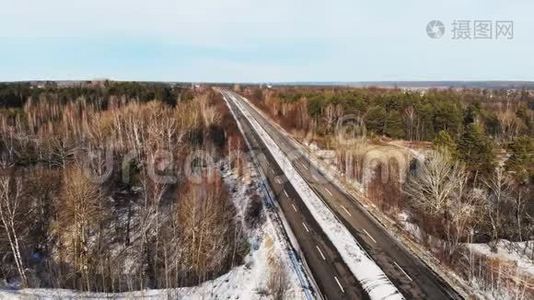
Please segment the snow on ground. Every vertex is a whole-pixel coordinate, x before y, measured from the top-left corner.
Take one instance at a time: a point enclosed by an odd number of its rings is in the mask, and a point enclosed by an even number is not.
[[[534,277],[534,261],[532,260],[533,254],[533,249],[532,244],[534,241],[529,241],[529,245],[525,242],[513,242],[502,239],[497,242],[496,248],[496,252],[492,251],[490,245],[486,243],[466,243],[465,246],[470,250],[478,254],[483,255],[489,258],[493,258],[498,259],[503,262],[511,263],[517,265],[519,271]],[[419,241],[423,242],[423,231],[418,225],[409,221],[409,215],[405,212],[398,213],[398,221],[402,224],[403,228]]]
[[[314,293],[318,289],[305,262],[301,260],[298,254],[300,251],[298,243],[284,217],[284,216],[276,202],[274,194],[268,185],[267,180],[254,156],[247,156],[252,164],[256,165],[257,169],[251,169],[259,173],[253,173],[258,177],[259,189],[262,193],[264,206],[264,210],[268,223],[270,223],[275,238],[278,242],[282,249],[282,258],[292,270],[291,274],[296,276],[301,293],[301,298],[310,300],[315,298]],[[252,149],[240,123],[237,121],[237,126],[242,134],[249,149]],[[235,120],[238,119],[233,109],[229,109]],[[224,99],[227,103],[228,99],[225,96]]]
[[[232,99],[239,108],[243,114],[249,121],[269,149],[275,159],[280,166],[284,173],[301,197],[308,209],[337,249],[345,262],[354,275],[360,282],[369,295],[371,299],[404,299],[402,295],[382,271],[359,244],[344,225],[337,219],[333,213],[311,189],[305,181],[293,167],[290,161],[284,154],[273,140],[262,127],[250,114],[242,105],[239,101]]]
[[[493,252],[488,244],[467,244],[468,249],[491,258],[496,258],[501,261],[516,264],[520,272],[534,276],[534,262],[532,259],[532,248],[531,244],[527,250],[526,247],[526,242],[513,242],[506,240],[498,240],[496,248],[497,252]],[[530,243],[534,243],[534,241],[530,241]]]
[[[215,279],[205,282],[198,286],[170,289],[149,290],[119,293],[103,293],[85,292],[63,289],[10,289],[4,284],[0,282],[0,299],[77,299],[81,298],[100,299],[230,299],[268,299],[268,290],[267,285],[272,269],[272,259],[280,259],[287,275],[288,283],[285,299],[305,299],[304,294],[295,271],[290,266],[290,255],[284,250],[283,242],[278,239],[273,223],[268,221],[268,217],[258,227],[248,230],[247,234],[251,249],[243,264],[234,268],[227,273]],[[225,183],[229,186],[233,201],[236,206],[239,218],[243,218],[249,200],[254,193],[259,193],[261,188],[258,175],[249,163],[248,170],[252,176],[246,179],[236,176],[232,171],[223,166],[223,176]]]
[[[246,259],[245,264],[235,268],[229,272],[213,280],[205,282],[199,286],[173,289],[148,290],[122,293],[103,293],[81,292],[63,289],[33,289],[11,290],[0,290],[0,299],[54,299],[63,298],[120,299],[130,299],[134,298],[143,299],[261,299],[261,295],[257,292],[265,288],[267,277],[270,272],[268,262],[268,258],[272,255],[272,251],[278,251],[273,244],[266,242],[269,239],[263,239]],[[289,290],[287,299],[295,299]]]
[[[470,283],[484,299],[490,299],[506,300],[519,299],[532,299],[533,290],[532,287],[534,272],[534,262],[532,259],[532,244],[529,245],[525,242],[513,242],[506,240],[499,240],[496,244],[496,252],[493,252],[488,244],[466,244],[468,249],[475,253],[498,261],[497,274],[493,276],[491,282],[489,283],[477,278],[473,278]],[[501,268],[502,263],[505,267]]]
[[[497,247],[497,252],[492,252],[488,244],[467,244],[467,247],[476,253],[517,265],[518,271],[527,276],[534,276],[534,265],[532,245],[534,241],[530,241],[529,249],[525,252],[526,242],[512,242],[505,240],[499,240]],[[333,163],[328,163],[317,155],[322,149],[314,143],[300,143],[295,141],[292,136],[284,132],[284,133],[302,153],[312,154],[306,157],[317,167],[333,182],[340,186],[346,185],[338,179],[338,176],[342,177],[343,173],[338,170]],[[489,292],[485,286],[475,280],[470,283],[471,287],[486,299],[521,299],[514,294],[510,294],[504,286],[500,289],[493,288]],[[399,147],[408,151],[412,156],[420,161],[424,160],[428,151],[431,151],[431,144],[427,143],[419,143],[416,145],[402,141],[391,141],[387,144]],[[420,242],[424,240],[424,232],[417,224],[410,222],[409,214],[406,212],[401,212],[396,216],[395,221],[399,222],[404,230],[406,232]],[[357,191],[363,192],[363,187],[358,181],[353,181],[349,183]],[[429,236],[427,242],[434,244],[442,242],[441,240]],[[447,274],[457,280],[464,281],[454,274]],[[268,119],[268,117],[260,110],[256,111]],[[271,122],[276,127],[281,128],[278,124]],[[441,270],[433,268],[439,274]]]
[[[423,240],[423,233],[421,229],[417,224],[410,222],[409,221],[409,216],[407,212],[403,211],[403,212],[399,213],[397,219],[400,223],[406,232],[407,232],[413,236],[417,241],[422,242]]]
[[[270,271],[268,263],[270,259],[277,258],[281,259],[282,263],[289,278],[287,295],[287,299],[305,299],[298,276],[291,267],[291,258],[286,251],[284,244],[288,241],[281,241],[275,231],[284,229],[275,227],[275,223],[271,220],[268,212],[264,209],[267,220],[258,228],[252,230],[249,234],[249,242],[252,249],[259,247],[259,252],[264,251],[263,255],[258,255],[255,260],[257,265],[262,265],[255,277],[257,281],[257,285],[259,289],[264,288],[266,283],[266,278]],[[223,171],[223,177],[226,184],[230,186],[235,186],[239,187],[232,195],[233,201],[241,218],[243,218],[250,199],[250,188],[251,186],[255,193],[261,195],[262,194],[259,175],[254,168],[252,163],[249,162],[247,166],[247,172],[251,174],[250,181],[236,175],[229,170]],[[256,299],[251,295],[244,299]]]
[[[534,276],[534,266],[532,244],[534,241],[525,242],[513,242],[506,240],[498,240],[496,247],[496,252],[492,251],[490,246],[485,243],[467,243],[463,244],[472,252],[492,259],[497,259],[499,262],[513,265],[517,267],[512,273],[502,274],[502,279],[511,276],[517,278],[530,277]],[[472,289],[472,293],[478,295],[479,298],[500,300],[509,299],[525,299],[524,291],[524,286],[517,287],[504,284],[497,278],[493,284],[484,283],[481,278],[473,277],[468,282]],[[424,234],[422,230],[417,224],[410,222],[408,213],[403,212],[398,214],[398,219],[405,231],[409,232],[418,242],[423,242]],[[427,236],[426,241],[434,250],[442,247],[444,241],[435,237]]]

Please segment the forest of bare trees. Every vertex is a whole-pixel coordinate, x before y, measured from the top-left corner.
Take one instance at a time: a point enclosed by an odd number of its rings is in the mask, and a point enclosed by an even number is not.
[[[0,242],[0,278],[15,286],[65,288],[89,291],[117,292],[153,288],[167,288],[194,285],[222,274],[241,262],[248,249],[241,223],[235,220],[235,209],[219,171],[219,163],[232,151],[241,151],[244,144],[230,114],[219,95],[210,90],[193,91],[177,87],[129,83],[107,83],[103,86],[61,87],[50,86],[39,89],[16,85],[2,87],[0,95],[8,99],[0,105]]]

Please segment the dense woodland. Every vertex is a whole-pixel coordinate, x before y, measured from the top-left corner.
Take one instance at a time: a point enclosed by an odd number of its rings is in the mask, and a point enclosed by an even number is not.
[[[219,171],[223,162],[239,170],[244,143],[232,117],[220,96],[211,90],[166,84],[101,82],[63,83],[38,84],[22,83],[0,84],[0,279],[12,284],[29,287],[53,287],[95,291],[121,291],[194,285],[223,273],[241,262],[248,249],[243,227],[255,225],[261,213],[261,202],[253,201],[244,222],[238,221],[226,186]],[[495,249],[500,238],[523,243],[525,253],[534,253],[534,192],[534,98],[531,91],[489,90],[441,90],[407,91],[398,89],[300,88],[259,89],[246,87],[242,92],[299,139],[335,150],[337,165],[350,180],[363,180],[362,159],[372,146],[386,146],[399,139],[418,151],[435,150],[422,161],[412,160],[406,171],[385,184],[377,179],[368,184],[368,198],[387,214],[395,218],[399,212],[409,212],[409,221],[423,229],[423,243],[467,279],[496,276],[491,262],[469,256],[462,245],[466,242],[488,243]],[[356,137],[357,143],[340,143],[337,133],[348,115],[367,139]],[[380,173],[380,168],[403,169],[398,165],[377,165],[374,173]]]
[[[534,92],[525,90],[411,90],[368,88],[290,88],[262,89],[249,87],[242,91],[259,107],[304,143],[312,142],[335,152],[335,164],[349,181],[365,181],[365,171],[375,176],[365,187],[368,198],[393,219],[408,213],[407,221],[418,225],[422,229],[418,241],[428,247],[440,260],[455,268],[469,283],[476,277],[493,289],[496,278],[504,278],[519,289],[517,297],[521,298],[526,289],[533,296],[534,290],[526,288],[534,283],[533,277],[520,279],[514,272],[504,275],[503,271],[516,266],[503,266],[494,261],[475,257],[462,246],[466,243],[486,243],[496,252],[499,240],[504,239],[515,242],[521,252],[533,259],[534,239]],[[426,156],[422,161],[410,155],[411,159],[405,169],[392,153],[407,152],[408,147]],[[347,127],[356,128],[350,136],[355,141],[339,140],[339,133],[345,129],[343,122],[348,120],[353,123]],[[365,170],[362,162],[372,156],[378,161],[373,170]],[[385,168],[390,170],[386,183],[380,175]]]
[[[5,84],[0,86],[0,280],[23,287],[48,287],[110,292],[195,285],[226,272],[233,266],[242,263],[242,258],[248,251],[248,243],[243,233],[243,226],[253,224],[261,211],[261,201],[243,223],[236,220],[235,209],[219,171],[224,158],[233,158],[223,162],[233,167],[240,166],[239,157],[233,154],[242,152],[243,142],[231,115],[218,94],[210,90],[196,90],[161,84],[99,82],[74,84],[62,86],[52,83],[37,87],[26,84]]]
[[[534,179],[534,167],[531,154],[534,149],[534,91],[484,90],[441,90],[407,91],[396,89],[386,89],[370,88],[365,89],[319,88],[290,88],[273,90],[249,89],[244,91],[260,107],[267,112],[284,127],[303,139],[315,142],[325,147],[340,146],[334,144],[339,124],[347,116],[360,121],[368,138],[377,140],[384,137],[415,142],[433,142],[435,148],[445,148],[454,159],[463,162],[469,170],[481,176],[490,177],[497,166],[505,161],[504,166],[517,183],[531,183]]]

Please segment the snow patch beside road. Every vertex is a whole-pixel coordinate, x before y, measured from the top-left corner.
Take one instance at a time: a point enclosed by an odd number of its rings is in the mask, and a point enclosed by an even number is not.
[[[348,230],[335,216],[333,213],[313,191],[292,165],[290,161],[260,124],[256,121],[239,100],[232,95],[230,98],[249,121],[265,144],[285,174],[325,233],[332,242],[349,268],[362,285],[365,290],[369,295],[371,299],[405,299],[398,290],[391,282],[384,273],[368,255]]]
[[[245,229],[251,252],[246,256],[242,265],[235,267],[228,272],[215,279],[204,282],[198,286],[167,289],[149,289],[140,291],[113,293],[84,292],[66,289],[13,289],[4,283],[0,282],[0,299],[93,299],[182,299],[186,300],[215,299],[247,299],[254,300],[265,299],[268,289],[269,276],[272,271],[272,261],[274,257],[281,261],[287,276],[287,289],[283,299],[306,299],[305,294],[297,273],[291,266],[292,255],[287,251],[286,242],[280,240],[277,230],[284,230],[275,227],[275,223],[270,220],[269,213],[264,210],[267,219],[251,230]],[[247,165],[247,170],[251,175],[249,181],[237,175],[226,165],[222,165],[221,169],[225,185],[229,187],[232,200],[237,210],[238,218],[242,219],[251,198],[254,194],[263,195],[260,175],[255,170],[250,161]]]

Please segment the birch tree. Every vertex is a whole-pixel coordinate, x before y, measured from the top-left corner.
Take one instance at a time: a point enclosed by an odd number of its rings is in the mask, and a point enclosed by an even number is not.
[[[487,215],[492,229],[492,239],[490,243],[491,248],[496,251],[496,244],[500,236],[505,218],[505,213],[503,210],[507,202],[511,201],[511,187],[509,179],[504,172],[503,167],[498,167],[490,178],[484,181],[485,186],[487,187],[486,206]]]
[[[21,222],[19,215],[22,204],[22,183],[21,179],[17,177],[13,178],[5,175],[0,177],[0,217],[4,231],[8,239],[9,243],[16,266],[18,272],[23,286],[27,286],[28,282],[25,272],[25,267],[21,252],[20,239],[17,232],[17,222]]]
[[[56,225],[55,230],[60,239],[60,250],[63,256],[73,267],[75,273],[80,274],[81,280],[76,280],[76,275],[73,282],[76,286],[87,291],[91,289],[90,269],[93,267],[90,263],[90,237],[98,227],[98,223],[105,213],[101,204],[102,196],[98,186],[85,176],[82,170],[79,166],[71,166],[66,171],[64,177],[64,182],[56,209],[59,215],[59,219]]]

